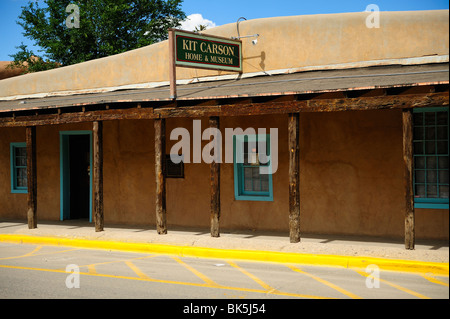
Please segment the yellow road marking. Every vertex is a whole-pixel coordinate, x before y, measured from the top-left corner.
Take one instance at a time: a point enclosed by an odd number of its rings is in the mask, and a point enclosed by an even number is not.
[[[14,259],[28,257],[33,255],[38,251],[41,249],[42,249],[43,246],[37,246],[33,251],[23,255],[18,256],[6,257],[0,258],[0,260]]]
[[[391,285],[390,286],[407,293],[419,298],[424,299],[431,299],[431,298],[411,290],[401,286],[388,281],[380,278],[375,278],[382,282],[389,285]],[[358,269],[352,269],[361,275],[365,277],[374,278],[373,275],[367,273]]]
[[[211,286],[215,286],[220,287],[222,286],[220,285],[205,275],[195,269],[189,265],[185,263],[177,257],[172,256],[172,258],[180,264],[182,265],[193,273],[201,279],[207,284]]]
[[[91,274],[97,274],[96,267],[95,269],[95,264],[92,264],[87,266],[88,269],[88,273]]]
[[[286,265],[287,267],[296,272],[298,272],[305,275],[310,277],[317,281],[338,291],[351,298],[356,299],[362,299],[362,298],[338,286],[319,277],[312,274],[306,272],[292,265]]]
[[[0,258],[0,260],[13,259],[23,258],[33,256],[40,256],[56,254],[72,251],[76,250],[80,250],[76,248],[62,250],[60,251],[50,252],[40,253],[36,254],[36,252],[40,250],[43,246],[38,246],[31,252],[24,255],[10,257],[6,257]]]
[[[263,281],[254,275],[242,268],[232,261],[227,261],[231,266],[237,269],[241,272],[246,275],[252,279],[260,285],[265,289],[266,289],[268,293],[277,292],[278,292],[276,289],[267,284]]]
[[[201,284],[196,283],[184,282],[165,280],[153,279],[151,278],[145,279],[138,277],[133,277],[113,275],[101,274],[97,273],[95,274],[79,272],[80,275],[93,276],[111,278],[120,279],[135,280],[151,282],[157,283],[172,284],[210,288],[211,288],[240,291],[267,294],[267,290],[245,288],[224,286],[217,285]],[[18,266],[0,265],[0,268],[18,269],[23,270],[39,271],[50,272],[63,273],[67,274],[66,270],[53,269],[49,269],[26,267]],[[285,292],[275,291],[270,293],[275,295],[295,297],[299,298],[318,299],[335,299],[333,298],[319,296],[291,293]]]
[[[129,267],[142,279],[150,279],[150,277],[148,276],[143,272],[135,265],[130,261],[125,261],[125,264]]]
[[[150,255],[148,256],[138,257],[127,259],[122,259],[105,262],[101,262],[92,264],[78,266],[81,268],[83,267],[87,267],[89,271],[90,273],[91,271],[96,272],[95,269],[96,266],[101,265],[116,263],[124,262],[129,261],[141,259],[152,258],[150,257],[155,257],[158,255]]]
[[[449,287],[449,284],[440,280],[429,274],[422,274],[423,277],[429,281],[434,283],[448,287]]]

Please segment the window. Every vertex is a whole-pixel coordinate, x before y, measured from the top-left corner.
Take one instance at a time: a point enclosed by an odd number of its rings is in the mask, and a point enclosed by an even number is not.
[[[270,153],[270,140],[269,135],[235,135],[233,140],[234,144],[234,171],[235,199],[238,200],[273,201],[272,174],[267,174],[264,172],[271,172]]]
[[[10,143],[11,168],[11,193],[27,193],[27,160],[26,143]]]
[[[413,117],[414,129],[413,137],[414,141],[414,186],[415,208],[424,208],[449,209],[449,130],[449,115],[448,108],[424,108],[422,109],[414,109]]]
[[[166,172],[166,177],[169,178],[184,178],[184,164],[183,157],[182,155],[174,154],[166,154],[166,163],[165,161],[166,168],[165,166]],[[177,158],[177,162],[179,159],[179,163],[174,163],[171,158],[171,155],[172,157]]]

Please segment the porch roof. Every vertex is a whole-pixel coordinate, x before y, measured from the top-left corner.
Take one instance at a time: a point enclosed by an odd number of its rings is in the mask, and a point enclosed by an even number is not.
[[[368,90],[383,89],[407,88],[424,86],[449,85],[449,63],[445,62],[419,65],[398,65],[365,67],[336,70],[323,70],[302,72],[287,74],[264,75],[231,80],[209,81],[179,85],[177,87],[177,102],[181,105],[195,101],[199,103],[209,100],[227,101],[226,104],[231,104],[230,99],[285,96],[290,95],[305,95],[306,100],[316,94],[321,94],[329,92],[337,92],[356,93]],[[11,112],[19,114],[23,111],[61,109],[71,107],[101,105],[117,103],[145,103],[149,106],[158,106],[158,103],[171,103],[168,84],[153,88],[125,89],[108,92],[59,96],[50,96],[39,98],[0,101],[0,113]]]

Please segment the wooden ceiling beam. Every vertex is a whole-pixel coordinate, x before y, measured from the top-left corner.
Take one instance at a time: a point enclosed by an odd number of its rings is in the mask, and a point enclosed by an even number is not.
[[[149,104],[145,107],[137,108],[137,102],[135,106],[122,109],[117,107],[113,108],[99,107],[91,110],[87,109],[83,112],[78,111],[74,112],[66,112],[67,109],[61,108],[61,112],[56,110],[52,115],[45,112],[34,115],[30,113],[22,117],[19,112],[12,112],[8,117],[0,117],[0,127],[8,127],[46,125],[115,120],[149,119],[164,118],[178,118],[183,117],[194,118],[213,116],[239,116],[283,114],[302,112],[325,112],[344,111],[390,109],[399,109],[425,107],[449,106],[449,91],[435,93],[398,95],[362,96],[351,98],[326,98],[299,100],[292,97],[281,99],[272,99],[263,103],[257,99],[246,99],[236,103],[231,99],[229,104],[218,104],[214,99],[211,104],[206,102],[199,105],[186,106],[180,101],[180,106],[171,106],[154,108]]]

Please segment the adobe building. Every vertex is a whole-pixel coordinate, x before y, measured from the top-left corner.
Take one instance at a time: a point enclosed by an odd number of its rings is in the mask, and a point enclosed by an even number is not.
[[[449,11],[381,12],[379,27],[368,27],[366,21],[370,12],[284,17],[243,21],[207,30],[207,34],[229,39],[239,37],[242,44],[242,72],[176,67],[176,98],[171,96],[170,77],[172,62],[167,41],[117,55],[47,71],[0,80],[0,217],[27,220],[31,229],[44,220],[89,219],[96,231],[102,231],[104,223],[154,227],[162,235],[175,226],[211,228],[211,236],[220,236],[220,230],[269,230],[289,233],[290,242],[299,242],[303,234],[361,235],[404,239],[406,249],[413,249],[416,238],[449,240],[448,114],[449,96]],[[270,164],[276,157],[277,170],[272,174],[260,174],[264,161],[236,162],[237,148],[261,137],[244,130],[266,128],[262,142],[270,151]],[[233,161],[219,161],[206,162],[196,151],[195,145],[207,150],[211,137],[198,135],[210,127],[220,129],[223,149],[232,152]],[[180,136],[171,136],[178,129],[188,134],[189,148],[177,149],[184,161],[177,164],[170,160],[171,151],[180,141]],[[225,140],[227,128],[235,130],[232,142]]]
[[[12,69],[7,67],[11,64],[11,61],[0,61],[0,80],[12,77],[17,76],[22,74],[24,70],[17,68]]]

